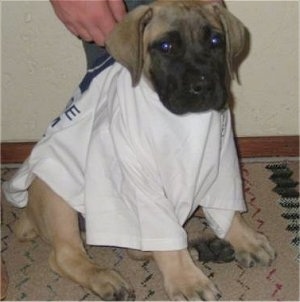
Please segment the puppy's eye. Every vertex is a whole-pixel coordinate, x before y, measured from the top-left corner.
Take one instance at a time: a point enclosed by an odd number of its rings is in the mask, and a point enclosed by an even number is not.
[[[222,46],[223,42],[223,38],[222,38],[221,34],[217,33],[213,33],[210,38],[210,43],[211,47],[216,48]]]
[[[164,53],[168,54],[169,52],[170,54],[173,49],[173,47],[172,43],[166,41],[162,41],[164,42],[161,42],[160,46],[160,50]]]

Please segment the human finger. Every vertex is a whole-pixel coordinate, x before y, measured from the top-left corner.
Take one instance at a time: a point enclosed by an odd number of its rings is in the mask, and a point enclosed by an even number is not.
[[[112,13],[112,14],[117,22],[119,22],[123,19],[126,14],[126,8],[124,3],[123,0],[108,0],[108,5]]]

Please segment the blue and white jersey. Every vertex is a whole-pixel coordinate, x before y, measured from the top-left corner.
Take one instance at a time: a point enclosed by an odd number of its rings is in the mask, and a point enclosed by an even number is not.
[[[4,192],[7,200],[20,207],[26,206],[28,199],[28,188],[36,175],[45,182],[73,208],[84,215],[86,220],[87,243],[95,245],[110,245],[145,250],[176,250],[185,248],[187,244],[186,234],[182,226],[198,206],[202,206],[211,226],[220,237],[224,237],[230,225],[234,211],[245,211],[245,205],[243,196],[238,162],[232,132],[230,114],[228,110],[221,113],[214,111],[187,114],[182,116],[174,115],[163,106],[157,95],[148,85],[143,77],[138,85],[133,89],[129,72],[106,54],[94,68],[89,71],[77,89],[63,113],[51,122],[44,136],[34,148],[30,156],[10,181],[4,184]]]

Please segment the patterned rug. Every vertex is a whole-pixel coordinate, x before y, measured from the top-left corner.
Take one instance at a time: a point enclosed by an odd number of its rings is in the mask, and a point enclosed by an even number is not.
[[[245,163],[241,166],[244,180],[244,190],[248,208],[246,219],[254,228],[267,235],[278,253],[277,259],[270,267],[245,269],[235,262],[223,264],[198,262],[199,267],[217,284],[222,293],[222,300],[299,301],[299,195],[298,190],[299,170],[299,163],[295,161],[281,163]],[[6,300],[16,301],[27,300],[52,301],[56,300],[91,301],[100,299],[89,291],[61,277],[50,270],[47,263],[49,248],[41,239],[23,243],[18,242],[12,232],[13,224],[20,214],[20,210],[13,207],[2,199],[1,253],[9,274],[10,281]],[[124,277],[129,279],[136,291],[136,300],[167,300],[163,287],[162,277],[153,261],[134,261],[129,258],[125,250],[118,248],[94,247],[86,247],[91,258],[121,272]],[[8,179],[14,173],[14,169],[2,168],[2,181]],[[199,217],[200,225],[203,229],[208,226],[203,219]]]

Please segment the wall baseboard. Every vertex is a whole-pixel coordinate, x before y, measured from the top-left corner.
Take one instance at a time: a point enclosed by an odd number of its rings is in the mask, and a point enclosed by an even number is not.
[[[239,154],[241,158],[272,157],[299,157],[299,136],[268,136],[266,137],[239,137],[236,139],[237,147]]]
[[[236,140],[239,156],[242,158],[271,157],[299,157],[299,136],[270,136],[268,137],[240,137],[236,138]],[[27,158],[36,142],[1,142],[1,164],[10,164],[21,163]]]

